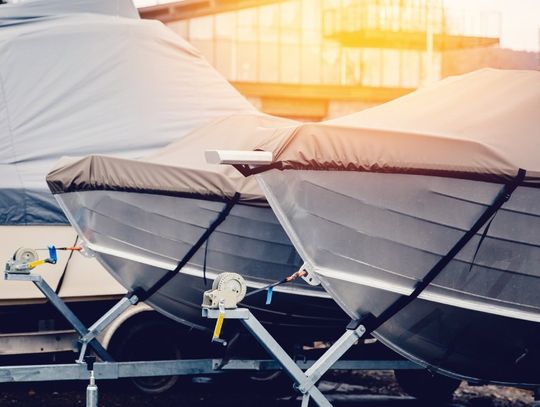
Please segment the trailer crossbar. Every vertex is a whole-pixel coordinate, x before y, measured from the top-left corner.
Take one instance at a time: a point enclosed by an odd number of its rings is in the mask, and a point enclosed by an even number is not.
[[[223,361],[219,359],[186,359],[184,360],[152,361],[120,362],[99,362],[94,365],[95,378],[101,380],[111,380],[125,378],[166,376],[173,375],[183,376],[217,374],[233,371],[276,371],[284,369],[276,360],[255,360],[233,359],[228,361],[222,366]],[[55,364],[35,365],[5,366],[0,367],[0,383],[18,382],[60,381],[75,380],[88,380],[89,373],[85,364],[77,363]],[[378,370],[401,369],[422,369],[418,364],[404,360],[345,360],[334,363],[332,370]],[[298,367],[303,370],[308,369],[315,364],[315,360],[297,361]]]

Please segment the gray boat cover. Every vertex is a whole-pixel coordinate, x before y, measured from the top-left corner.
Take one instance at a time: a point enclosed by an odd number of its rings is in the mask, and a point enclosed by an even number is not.
[[[208,64],[197,50],[159,22],[139,19],[130,0],[50,0],[0,5],[0,224],[68,223],[46,186],[45,176],[60,156],[85,156],[91,154],[103,154],[132,158],[145,156],[215,119],[237,113],[254,113],[255,109],[220,75]]]
[[[203,156],[205,149],[251,150],[273,151],[275,163],[269,167],[324,170],[379,171],[410,173],[423,173],[494,180],[505,180],[516,175],[519,167],[527,170],[527,182],[540,184],[540,72],[483,70],[458,77],[452,77],[391,102],[359,113],[320,123],[285,122],[275,118],[246,115],[236,115],[196,131],[145,161],[125,160],[100,156],[92,156],[60,165],[46,177],[54,194],[85,190],[112,190],[228,198],[238,191],[243,201],[265,201],[252,177],[244,178],[231,167],[205,164]]]
[[[269,168],[415,173],[503,182],[516,176],[520,168],[527,170],[525,184],[540,186],[540,72],[485,69],[456,77],[451,77],[388,103],[358,113],[316,124],[303,124],[270,132],[255,149],[273,152],[273,164]]]

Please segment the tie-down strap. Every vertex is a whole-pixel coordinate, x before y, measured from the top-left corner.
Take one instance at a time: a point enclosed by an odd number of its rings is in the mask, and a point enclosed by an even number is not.
[[[460,251],[476,234],[502,206],[506,202],[508,201],[515,190],[524,180],[526,173],[524,169],[519,169],[518,173],[514,179],[505,185],[496,197],[492,204],[486,209],[473,225],[448,252],[445,256],[440,259],[425,276],[423,279],[417,282],[412,293],[407,296],[401,296],[378,316],[376,317],[370,314],[364,316],[358,320],[353,321],[349,324],[348,329],[354,329],[362,324],[366,329],[366,333],[370,333],[378,328],[412,302],[417,298],[454,258]]]
[[[150,297],[168,283],[171,279],[175,277],[180,270],[187,264],[217,228],[227,217],[234,206],[240,200],[240,194],[236,192],[232,199],[228,200],[224,208],[196,242],[178,263],[174,269],[169,271],[164,275],[152,286],[147,291],[140,288],[133,290],[140,300],[140,301],[144,301]]]

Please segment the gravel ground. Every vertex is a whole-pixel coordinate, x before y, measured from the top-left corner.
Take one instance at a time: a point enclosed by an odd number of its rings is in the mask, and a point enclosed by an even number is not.
[[[203,407],[255,406],[260,407],[300,405],[295,396],[277,396],[271,392],[268,385],[254,384],[241,379],[233,380],[229,379],[212,384],[203,384],[185,383],[168,394],[151,396],[138,393],[128,385],[115,382],[100,382],[100,407],[140,407],[144,406],[161,407]],[[335,406],[417,406],[427,406],[407,396],[395,381],[392,372],[375,372],[332,373],[320,385],[321,390],[330,395],[330,399]],[[0,406],[33,406],[50,407],[85,406],[85,383],[80,382],[61,383],[19,383],[0,386]],[[455,394],[454,401],[446,406],[461,407],[527,407],[533,400],[532,393],[528,391],[497,386],[471,386],[462,384]],[[430,403],[428,407],[437,407]]]
[[[456,391],[452,405],[459,406],[482,407],[522,407],[529,406],[533,399],[533,395],[532,391],[500,386],[491,385],[481,386],[473,386],[463,383]],[[407,396],[395,381],[392,372],[369,371],[371,372],[355,372],[347,382],[352,383],[356,386],[364,387],[367,393],[371,394],[399,396]],[[356,389],[357,392],[362,389]]]

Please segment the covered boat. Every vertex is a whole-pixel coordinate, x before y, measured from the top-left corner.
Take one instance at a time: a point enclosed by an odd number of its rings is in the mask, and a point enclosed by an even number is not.
[[[0,252],[1,260],[6,260],[20,247],[44,248],[49,244],[73,246],[77,237],[49,190],[44,176],[62,155],[79,156],[96,153],[133,158],[147,155],[201,126],[221,117],[236,113],[249,113],[255,110],[206,63],[200,53],[157,21],[142,21],[130,0],[51,0],[20,2],[0,5]],[[84,297],[94,299],[122,295],[125,291],[97,262],[85,259],[77,253],[59,252],[59,265],[44,265],[42,272],[47,281],[64,298],[80,300]],[[5,282],[0,282],[0,304],[26,303],[44,298],[33,285],[23,282]]]
[[[61,152],[66,155],[108,154],[63,160],[48,176],[48,183],[72,224],[101,264],[128,290],[136,290],[140,298],[163,314],[193,327],[202,328],[210,322],[201,318],[200,307],[203,293],[218,273],[230,271],[244,274],[251,291],[289,276],[298,270],[302,262],[272,211],[254,179],[247,180],[233,169],[210,166],[204,160],[204,150],[211,147],[252,149],[257,141],[252,135],[258,127],[271,128],[295,125],[296,122],[261,114],[203,59],[199,52],[160,23],[91,14],[39,19],[25,28],[30,34],[24,37],[14,34],[20,54],[35,59],[33,33],[40,33],[41,49],[55,76],[48,81],[31,80],[19,89],[14,85],[22,73],[12,74],[11,90],[21,97],[30,94],[35,103],[29,103],[20,127],[33,129],[26,139],[39,141],[18,156],[43,155],[43,150],[52,149],[46,156],[53,160]],[[263,322],[277,325],[293,341],[295,334],[290,327],[311,328],[322,337],[334,337],[336,330],[321,328],[340,327],[345,316],[321,287],[314,287],[300,280],[277,288],[272,304],[266,306],[264,293],[248,298],[247,304],[257,309]],[[163,150],[140,160],[128,159],[127,147],[131,157],[143,154],[174,137],[177,141]],[[62,87],[52,95],[44,95],[40,91],[58,82]],[[304,330],[295,332],[307,340],[315,338]],[[67,57],[59,58],[67,46],[74,47]],[[29,62],[22,67],[31,73],[37,68]],[[70,59],[79,63],[81,68],[68,68]],[[59,34],[68,38],[62,43],[52,41]],[[88,64],[94,58],[101,58],[100,63]],[[79,148],[69,148],[76,138]],[[59,135],[51,144],[49,134]]]
[[[223,272],[237,272],[245,277],[248,288],[248,297],[242,305],[250,307],[264,324],[271,325],[275,336],[283,332],[289,341],[334,338],[346,317],[324,291],[301,280],[275,287],[273,303],[265,305],[265,292],[250,297],[251,292],[292,275],[302,266],[302,261],[266,201],[254,177],[246,178],[231,167],[210,165],[205,162],[204,151],[212,146],[250,150],[260,141],[252,134],[258,129],[270,129],[292,125],[297,122],[258,114],[232,115],[212,123],[144,159],[131,160],[102,156],[92,156],[60,163],[47,177],[49,187],[88,248],[118,281],[160,312],[180,322],[204,329],[209,321],[201,318],[202,293],[211,287],[207,282]]]
[[[540,252],[540,72],[482,70],[459,77],[452,77],[391,102],[356,114],[317,124],[302,124],[274,130],[262,130],[256,137],[266,138],[254,148],[273,153],[272,163],[257,168],[261,185],[273,209],[309,269],[317,274],[325,288],[350,317],[375,330],[375,335],[399,353],[436,371],[473,381],[531,385],[540,385],[540,273],[538,269]]]

